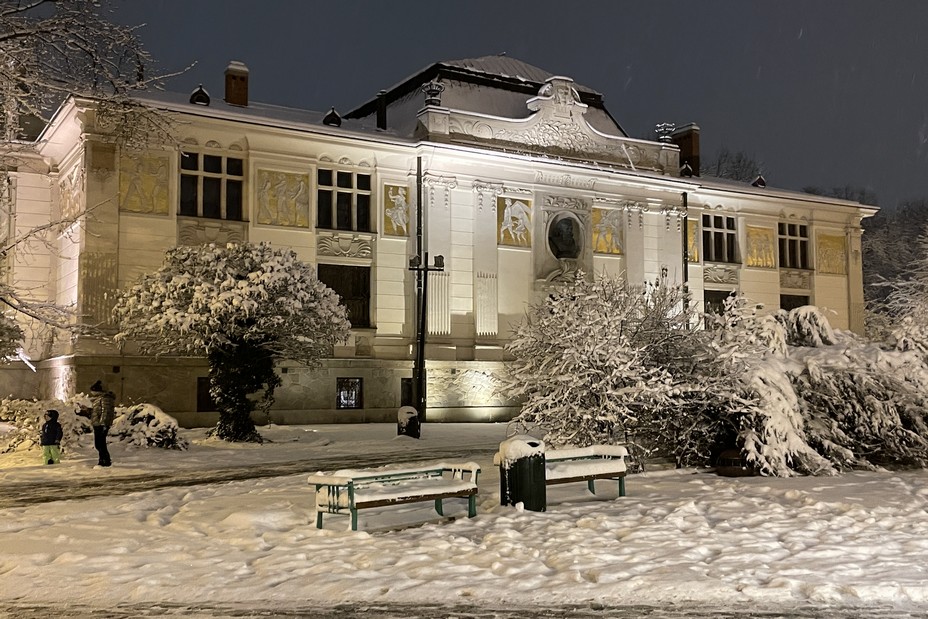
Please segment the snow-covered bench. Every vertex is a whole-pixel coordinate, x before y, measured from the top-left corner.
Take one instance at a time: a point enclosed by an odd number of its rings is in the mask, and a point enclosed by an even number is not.
[[[629,454],[625,446],[603,445],[594,445],[588,447],[553,450],[545,452],[545,463],[546,485],[559,484],[581,481],[587,481],[589,491],[595,495],[594,479],[618,480],[619,496],[626,496],[625,479],[627,472],[626,458]]]
[[[443,516],[442,499],[457,497],[468,499],[468,517],[476,517],[477,479],[481,468],[474,462],[463,463],[443,463],[424,468],[409,468],[378,470],[343,470],[332,473],[320,472],[309,477],[307,482],[315,487],[316,528],[323,528],[323,513],[338,514],[351,513],[351,530],[357,530],[357,510],[433,500],[437,514]]]

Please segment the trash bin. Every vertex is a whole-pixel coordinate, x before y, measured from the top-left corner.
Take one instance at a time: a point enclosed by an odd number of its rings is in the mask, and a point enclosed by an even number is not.
[[[501,443],[497,461],[500,471],[500,479],[501,505],[514,505],[521,503],[527,511],[546,511],[545,461],[543,441],[528,435],[516,435]]]
[[[421,428],[417,410],[411,406],[403,406],[398,409],[397,416],[397,436],[407,436],[418,439],[420,438]]]

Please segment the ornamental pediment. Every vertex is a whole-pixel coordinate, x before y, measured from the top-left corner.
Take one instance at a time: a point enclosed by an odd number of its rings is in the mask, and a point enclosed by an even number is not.
[[[457,110],[447,110],[447,124],[429,123],[431,130],[445,124],[451,142],[494,144],[506,149],[519,148],[529,152],[589,161],[598,161],[633,169],[663,173],[676,171],[677,151],[674,146],[605,134],[594,128],[584,117],[589,107],[581,101],[570,77],[551,77],[540,89],[538,95],[526,101],[529,114],[526,118],[515,119]]]

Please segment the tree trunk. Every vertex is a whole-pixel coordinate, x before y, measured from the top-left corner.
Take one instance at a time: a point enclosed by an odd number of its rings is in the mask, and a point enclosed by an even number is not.
[[[215,350],[208,355],[210,386],[210,394],[221,412],[215,435],[224,440],[238,442],[262,442],[262,437],[258,433],[251,415],[257,403],[247,396],[263,389],[262,406],[267,407],[273,400],[273,391],[281,382],[274,370],[274,357],[260,346],[244,342],[240,342],[219,350]]]

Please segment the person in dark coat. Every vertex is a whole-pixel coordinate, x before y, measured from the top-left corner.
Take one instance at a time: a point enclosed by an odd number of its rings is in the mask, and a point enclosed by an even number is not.
[[[58,421],[59,413],[57,410],[47,410],[44,417],[45,421],[41,428],[40,443],[43,450],[43,463],[50,465],[60,463],[60,446],[63,436],[63,429],[61,425]]]
[[[97,381],[92,385],[90,396],[92,404],[90,419],[94,435],[94,445],[98,453],[98,466],[108,467],[112,464],[110,455],[107,446],[107,436],[109,429],[112,425],[115,417],[115,395],[111,392],[105,390],[101,381]]]

